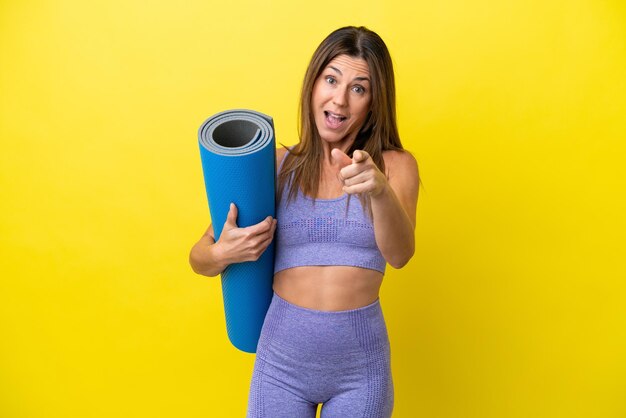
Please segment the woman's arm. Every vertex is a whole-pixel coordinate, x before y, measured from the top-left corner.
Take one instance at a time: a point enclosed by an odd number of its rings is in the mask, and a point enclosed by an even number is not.
[[[355,151],[351,160],[342,152],[337,149],[332,151],[334,156],[347,164],[339,172],[344,185],[343,189],[347,194],[368,193],[371,199],[376,243],[386,261],[395,268],[400,268],[406,264],[414,254],[415,247],[414,236],[416,211],[419,186],[419,177],[417,164],[413,156],[409,152],[395,151],[386,151],[383,156],[388,175],[383,174],[365,151],[359,150]]]
[[[195,243],[190,252],[189,257],[189,262],[192,268],[195,273],[211,277],[215,276],[221,273],[227,266],[220,258],[219,251],[216,253],[213,227],[212,223],[207,230],[197,243]]]
[[[376,242],[381,252],[389,264],[395,268],[401,268],[411,259],[415,250],[415,240],[414,235],[416,220],[416,211],[419,187],[419,179],[417,163],[412,155],[407,152],[391,151],[384,156],[389,177],[379,193],[370,195],[373,214]]]
[[[258,224],[244,228],[239,228],[236,223],[238,208],[232,203],[218,242],[215,242],[215,236],[212,223],[208,228],[199,241],[194,244],[189,255],[189,263],[195,273],[211,277],[218,275],[230,264],[248,261],[256,261],[269,245],[273,238],[277,221],[269,216]],[[278,148],[276,152],[276,167],[280,164],[286,152],[285,148]]]
[[[237,207],[231,203],[230,209],[223,227],[219,240],[215,242],[212,224],[197,243],[192,247],[189,257],[189,261],[192,268],[196,273],[211,277],[220,274],[228,265],[248,261],[256,261],[270,244],[273,238],[277,221],[269,216],[259,223],[248,227],[240,228],[236,224],[237,214]]]

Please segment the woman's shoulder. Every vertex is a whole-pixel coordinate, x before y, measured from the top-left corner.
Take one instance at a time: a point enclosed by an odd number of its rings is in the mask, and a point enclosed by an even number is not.
[[[414,156],[406,150],[387,150],[382,153],[387,173],[394,173],[398,172],[411,173],[418,175],[418,165]]]
[[[276,172],[279,173],[285,161],[285,158],[289,151],[292,147],[288,147],[282,146],[276,149]]]
[[[288,149],[282,146],[276,149],[276,161],[279,165],[285,156],[288,150]]]
[[[390,185],[398,195],[399,198],[404,201],[407,200],[412,202],[416,202],[419,191],[420,178],[416,159],[411,153],[405,150],[383,151],[383,157],[385,164],[386,175]]]

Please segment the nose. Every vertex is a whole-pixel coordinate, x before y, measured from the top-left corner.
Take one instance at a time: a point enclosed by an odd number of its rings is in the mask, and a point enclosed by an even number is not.
[[[336,88],[334,92],[332,103],[339,107],[343,107],[346,106],[347,102],[347,89],[343,88]]]

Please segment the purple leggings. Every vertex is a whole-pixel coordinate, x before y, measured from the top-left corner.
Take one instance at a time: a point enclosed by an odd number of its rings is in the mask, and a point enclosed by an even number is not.
[[[341,311],[321,311],[304,308],[291,304],[274,293],[260,336],[250,390],[247,418],[315,417],[318,404],[322,403],[321,418],[391,417],[394,399],[390,362],[390,349],[386,326],[379,301],[357,309]]]

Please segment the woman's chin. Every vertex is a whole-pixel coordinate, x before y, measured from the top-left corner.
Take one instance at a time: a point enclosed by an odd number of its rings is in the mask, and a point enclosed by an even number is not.
[[[352,135],[346,135],[346,133],[342,131],[341,132],[335,131],[330,131],[326,129],[322,131],[318,130],[320,137],[323,141],[328,143],[333,144],[344,142],[349,142],[350,136]]]

